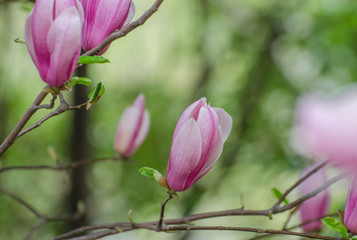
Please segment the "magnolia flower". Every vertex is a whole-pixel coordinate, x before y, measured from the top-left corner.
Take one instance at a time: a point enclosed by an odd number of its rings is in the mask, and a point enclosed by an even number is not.
[[[127,107],[122,115],[119,123],[117,132],[116,137],[114,143],[114,150],[120,155],[127,158],[131,156],[141,145],[145,139],[147,135],[149,129],[150,121],[150,117],[149,113],[145,108],[145,102],[144,95],[140,94],[136,99],[133,105]]]
[[[301,221],[304,222],[314,219],[322,218],[324,216],[328,214],[330,203],[330,196],[328,191],[329,190],[325,189],[319,193],[315,196],[305,201],[300,205],[299,209]],[[303,182],[300,184],[298,188],[302,193],[304,195],[308,194],[325,183],[326,183],[326,176],[324,168],[320,169],[320,170],[309,177]],[[303,232],[319,231],[322,229],[323,225],[320,220],[318,220],[302,225]],[[315,168],[318,165],[312,165],[303,171],[302,177]]]
[[[81,33],[80,34],[83,18],[83,10],[81,5],[78,0],[37,0],[32,10],[27,18],[25,26],[25,37],[27,48],[35,65],[39,72],[42,79],[51,86],[61,86],[67,81],[74,71],[76,67],[80,53]]]
[[[357,139],[357,88],[349,88],[348,90],[344,90],[332,96],[310,95],[303,97],[298,103],[296,111],[296,130],[300,143],[308,154],[314,158],[327,159],[333,161],[336,165],[344,166],[350,169],[357,169],[357,149],[356,145]]]
[[[344,224],[348,230],[354,234],[357,234],[357,211],[356,213],[357,207],[357,179],[356,174],[351,181],[350,183],[349,190],[346,200],[344,216]]]
[[[134,16],[135,12],[135,7],[131,0],[82,0],[81,2],[83,6],[85,19],[82,30],[82,48],[87,51],[95,47],[99,44],[112,33],[116,30],[119,30],[130,22]],[[98,54],[101,55],[108,49],[109,45]]]
[[[170,188],[175,191],[183,191],[189,188],[209,171],[213,166],[221,154],[223,148],[223,144],[226,140],[232,128],[232,119],[223,109],[210,107],[206,102],[206,98],[202,98],[189,106],[182,114],[176,126],[173,137],[167,172],[167,181]]]

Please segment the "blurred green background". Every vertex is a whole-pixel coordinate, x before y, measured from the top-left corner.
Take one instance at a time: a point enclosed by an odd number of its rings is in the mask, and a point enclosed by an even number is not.
[[[134,163],[112,162],[97,163],[75,171],[13,171],[0,174],[0,185],[26,200],[42,213],[51,216],[69,214],[79,199],[85,204],[85,217],[78,222],[50,222],[39,229],[34,239],[49,239],[80,225],[101,224],[127,220],[127,211],[132,208],[134,221],[158,220],[161,202],[165,199],[167,192],[153,181],[138,174],[138,169],[144,166],[154,167],[165,175],[172,137],[177,120],[187,106],[201,97],[206,97],[211,106],[224,108],[233,118],[233,129],[224,147],[223,154],[213,169],[192,188],[180,194],[180,199],[169,202],[166,212],[166,218],[174,218],[196,213],[241,208],[240,195],[244,197],[245,209],[268,209],[275,201],[271,191],[272,186],[283,190],[298,179],[301,169],[309,163],[294,153],[290,143],[294,105],[298,96],[311,90],[330,91],[355,81],[357,73],[357,2],[345,0],[269,0],[169,0],[164,2],[157,13],[142,27],[113,43],[105,55],[110,64],[88,66],[87,76],[95,82],[102,81],[106,87],[106,93],[85,115],[84,133],[78,135],[74,125],[74,112],[67,112],[48,121],[43,126],[19,139],[0,160],[1,167],[24,165],[55,164],[48,154],[48,147],[53,147],[58,155],[61,163],[69,163],[77,151],[82,151],[86,159],[114,156],[113,142],[120,115],[127,106],[131,104],[139,93],[144,93],[151,116],[151,128],[146,141],[133,157]],[[45,84],[41,80],[24,45],[13,43],[16,37],[24,38],[24,24],[28,12],[23,9],[23,1],[0,1],[0,59],[0,139],[4,140]],[[33,214],[7,196],[0,194],[0,239],[23,239],[37,221]],[[115,239],[247,239],[255,234],[236,232],[195,232],[166,234],[140,230],[105,238]],[[203,224],[258,227],[263,228],[281,228],[287,214],[280,214],[269,220],[264,217],[233,217],[199,221]],[[335,213],[337,208],[343,209],[347,182],[342,182],[330,189],[333,194],[331,212]],[[137,19],[154,1],[136,0]],[[34,123],[46,114],[48,110],[40,110],[28,124]],[[73,91],[64,94],[68,102],[73,102]],[[80,137],[80,142],[73,143],[73,135]],[[291,223],[298,223],[299,219],[296,215]],[[329,169],[330,177],[335,173],[335,169]],[[292,194],[288,200],[292,200],[299,194]]]

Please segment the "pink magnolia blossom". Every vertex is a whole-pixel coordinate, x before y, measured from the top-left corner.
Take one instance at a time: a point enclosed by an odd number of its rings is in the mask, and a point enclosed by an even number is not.
[[[301,144],[307,153],[314,158],[327,159],[332,161],[337,165],[343,166],[352,169],[357,169],[357,149],[356,145],[357,141],[357,89],[352,87],[350,89],[341,91],[333,96],[309,95],[302,98],[298,103],[296,111],[296,131]]]
[[[99,44],[112,33],[116,30],[119,30],[130,22],[134,16],[135,12],[135,7],[132,0],[82,0],[81,2],[83,6],[85,19],[82,30],[82,48],[87,51],[95,47]],[[101,55],[108,49],[109,45],[99,54]]]
[[[326,189],[319,193],[315,196],[305,201],[300,205],[299,210],[302,223],[317,218],[321,218],[327,215],[329,210],[330,202],[330,197],[329,193],[327,189]],[[312,175],[299,185],[299,189],[302,193],[304,195],[308,194],[325,183],[326,181],[326,176],[324,167],[317,172]],[[302,228],[305,232],[318,231],[322,230],[323,224],[319,219],[310,223],[303,225]],[[304,176],[318,165],[313,165],[304,170],[302,176]]]
[[[206,102],[206,98],[202,98],[189,106],[183,113],[178,121],[174,132],[167,173],[167,182],[171,189],[175,191],[184,191],[190,187],[207,173],[213,166],[221,154],[223,148],[223,144],[226,140],[232,128],[232,119],[223,109],[210,107]]]
[[[150,123],[150,117],[149,113],[145,108],[145,102],[144,95],[140,94],[136,99],[133,105],[127,107],[121,117],[118,127],[116,137],[114,143],[114,150],[120,155],[124,157],[130,157],[141,145],[145,139],[147,135],[149,129]]]
[[[344,224],[349,231],[355,234],[357,234],[357,179],[356,174],[351,181],[350,183],[349,190],[346,200],[344,216]]]
[[[83,10],[81,5],[78,0],[37,0],[32,10],[27,18],[25,26],[25,37],[27,48],[35,65],[39,72],[42,79],[51,86],[61,86],[67,81],[74,71],[76,67],[80,53],[81,39],[81,30],[83,18]]]

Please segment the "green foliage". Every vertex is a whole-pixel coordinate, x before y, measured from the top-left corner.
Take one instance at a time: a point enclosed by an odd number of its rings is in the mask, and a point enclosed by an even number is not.
[[[154,180],[159,181],[160,177],[162,177],[161,173],[160,173],[155,169],[147,167],[143,167],[138,170],[138,171],[141,175],[151,178],[156,179]]]
[[[104,63],[108,63],[111,62],[107,59],[101,56],[81,56],[78,61],[79,64],[93,64],[100,63],[100,64]]]
[[[277,188],[273,188],[271,189],[273,194],[276,198],[278,201],[282,196],[283,195]],[[283,203],[287,204],[289,203],[287,199],[285,197],[283,200]]]
[[[90,100],[88,101],[93,104],[97,102],[101,96],[103,96],[105,92],[105,88],[103,84],[101,83],[103,82],[98,82],[95,88],[92,89],[88,96]]]
[[[72,87],[77,84],[83,85],[87,85],[87,86],[91,85],[92,82],[91,79],[84,77],[71,77],[67,82],[66,84],[68,87]]]
[[[327,217],[321,220],[324,225],[334,231],[339,233],[347,240],[349,240],[348,233],[348,232],[345,226],[338,220],[334,218],[330,217]]]

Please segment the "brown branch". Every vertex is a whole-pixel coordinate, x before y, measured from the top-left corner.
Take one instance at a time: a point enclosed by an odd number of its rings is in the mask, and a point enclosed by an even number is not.
[[[301,178],[294,184],[288,189],[284,192],[284,193],[280,198],[276,204],[271,209],[278,208],[280,205],[291,191],[293,190],[304,181],[312,175],[316,173],[318,171],[323,167],[328,164],[328,161],[324,161],[324,162],[320,164],[316,167],[310,171],[304,176]]]
[[[158,227],[157,225],[159,232],[162,229],[163,225],[164,215],[165,207],[169,200],[170,201],[173,197],[169,192],[169,196],[164,200],[165,201],[161,203],[161,207],[160,216],[158,223]]]
[[[48,222],[53,221],[74,221],[78,219],[84,214],[78,211],[75,213],[71,215],[63,216],[57,216],[51,217],[41,213],[35,208],[33,206],[17,195],[0,187],[0,193],[1,193],[8,197],[17,202],[29,210],[38,220],[38,221],[31,229],[27,235],[27,236],[23,239],[28,240],[32,239],[37,230],[41,227]]]
[[[263,210],[253,210],[237,209],[222,211],[202,213],[176,219],[163,220],[161,228],[158,228],[159,221],[148,222],[144,223],[136,223],[134,227],[129,223],[122,223],[124,222],[116,223],[82,227],[57,237],[56,240],[64,239],[82,234],[87,231],[105,229],[111,229],[106,231],[102,232],[102,234],[106,234],[105,236],[118,233],[118,231],[113,233],[113,228],[121,227],[121,231],[128,231],[139,228],[148,228],[151,230],[161,231],[165,231],[167,225],[171,225],[186,224],[193,221],[199,220],[219,217],[236,216],[264,216],[271,217],[271,215],[287,211],[296,207],[304,201],[316,195],[325,189],[341,179],[346,175],[342,174],[331,179],[313,191],[299,198],[293,202],[284,206],[274,204],[271,208]],[[305,176],[292,185],[295,189],[303,179],[306,180]],[[272,231],[279,231],[277,230],[267,231],[260,231],[257,233],[275,233]],[[316,171],[316,167],[315,169],[311,170],[307,175],[311,176]],[[280,230],[281,234],[286,234],[291,231],[284,230]],[[291,192],[292,188],[290,188],[285,192]],[[228,229],[221,229],[221,228],[215,230],[230,230]],[[303,236],[308,237],[308,235],[295,235],[298,236]],[[335,238],[330,238],[319,238],[322,239],[333,239]],[[96,238],[87,238],[90,239],[98,239]],[[170,228],[169,231],[174,230]]]
[[[42,218],[41,217],[35,225],[33,225],[33,226],[27,235],[24,239],[25,240],[31,240],[34,236],[38,229],[42,227],[46,222],[46,220]]]
[[[346,177],[346,174],[344,173],[342,174],[341,174],[332,178],[328,181],[313,191],[301,197],[293,202],[281,207],[274,209],[273,213],[280,213],[293,208],[297,206],[308,199],[316,195],[322,191],[336,182],[340,180],[345,177]],[[272,211],[274,207],[275,208],[274,206],[272,209]]]
[[[131,23],[121,30],[113,33],[104,40],[99,45],[83,54],[82,56],[91,56],[102,51],[103,49],[115,40],[125,36],[132,31],[138,27],[143,25],[158,9],[164,0],[156,0],[156,1],[140,18],[135,21]]]
[[[9,135],[5,140],[0,146],[0,156],[14,143],[18,135],[23,128],[32,116],[38,109],[37,107],[38,107],[47,95],[48,91],[45,90],[49,88],[48,87],[47,85],[40,93],[36,98],[32,104],[28,109],[24,115],[14,128]]]
[[[44,216],[38,211],[28,203],[18,196],[6,190],[1,187],[0,188],[0,192],[17,202],[22,205],[26,208],[38,218],[43,218]]]
[[[45,104],[37,106],[34,106],[35,111],[36,110],[43,109],[52,109],[54,106],[56,98],[57,100],[57,96],[58,94],[56,93],[52,93],[52,99],[51,99],[49,104]]]
[[[25,207],[26,208],[32,213],[40,220],[42,219],[46,221],[73,221],[77,219],[81,213],[77,212],[75,214],[68,216],[60,216],[50,217],[45,215],[41,213],[37,210],[30,204],[17,195],[11,192],[4,189],[5,188],[0,187],[0,193],[4,194],[5,195],[14,200]]]
[[[325,216],[315,218],[305,221],[293,226],[289,227],[286,227],[286,226],[281,230],[292,230],[307,224],[320,220],[326,217],[335,217],[339,215],[337,214],[329,214],[327,215],[323,215]],[[261,235],[259,235],[255,237],[248,239],[250,240],[254,240],[263,238],[274,235],[275,234],[270,233],[269,234]],[[289,217],[291,216],[289,213]]]
[[[59,92],[60,104],[56,110],[50,113],[43,118],[39,121],[33,125],[20,132],[16,138],[17,139],[24,135],[25,134],[39,127],[45,122],[51,118],[55,116],[59,115],[67,111],[79,109],[80,108],[86,106],[87,102],[76,106],[69,106],[69,105],[65,100],[61,92],[60,94]]]
[[[174,227],[169,227],[165,230],[168,231],[182,231],[203,230],[215,230],[236,231],[250,232],[261,233],[271,233],[277,235],[282,235],[299,236],[307,238],[319,239],[330,240],[337,240],[340,238],[337,238],[325,236],[315,234],[307,233],[303,233],[284,230],[262,229],[256,228],[236,227],[214,226],[176,226]]]
[[[238,227],[214,226],[175,226],[165,227],[160,230],[159,231],[156,227],[149,223],[143,223],[141,224],[135,224],[135,227],[126,227],[120,230],[122,232],[128,231],[136,229],[144,229],[152,231],[162,232],[181,231],[207,230],[230,231],[250,232],[257,233],[268,233],[276,235],[283,235],[298,236],[308,238],[328,240],[339,240],[339,238],[324,236],[316,234],[296,232],[285,230],[262,229],[258,228]],[[56,240],[70,239],[73,240],[92,240],[119,233],[114,229],[111,229],[89,235],[71,238],[74,236],[65,236],[63,235],[53,239]]]
[[[86,159],[70,163],[71,164],[63,165],[52,166],[48,165],[26,166],[15,166],[0,168],[0,174],[6,172],[14,170],[47,170],[60,171],[72,169],[85,165],[104,161],[118,161],[123,160],[119,157],[112,157],[110,158],[104,158],[90,159]]]

